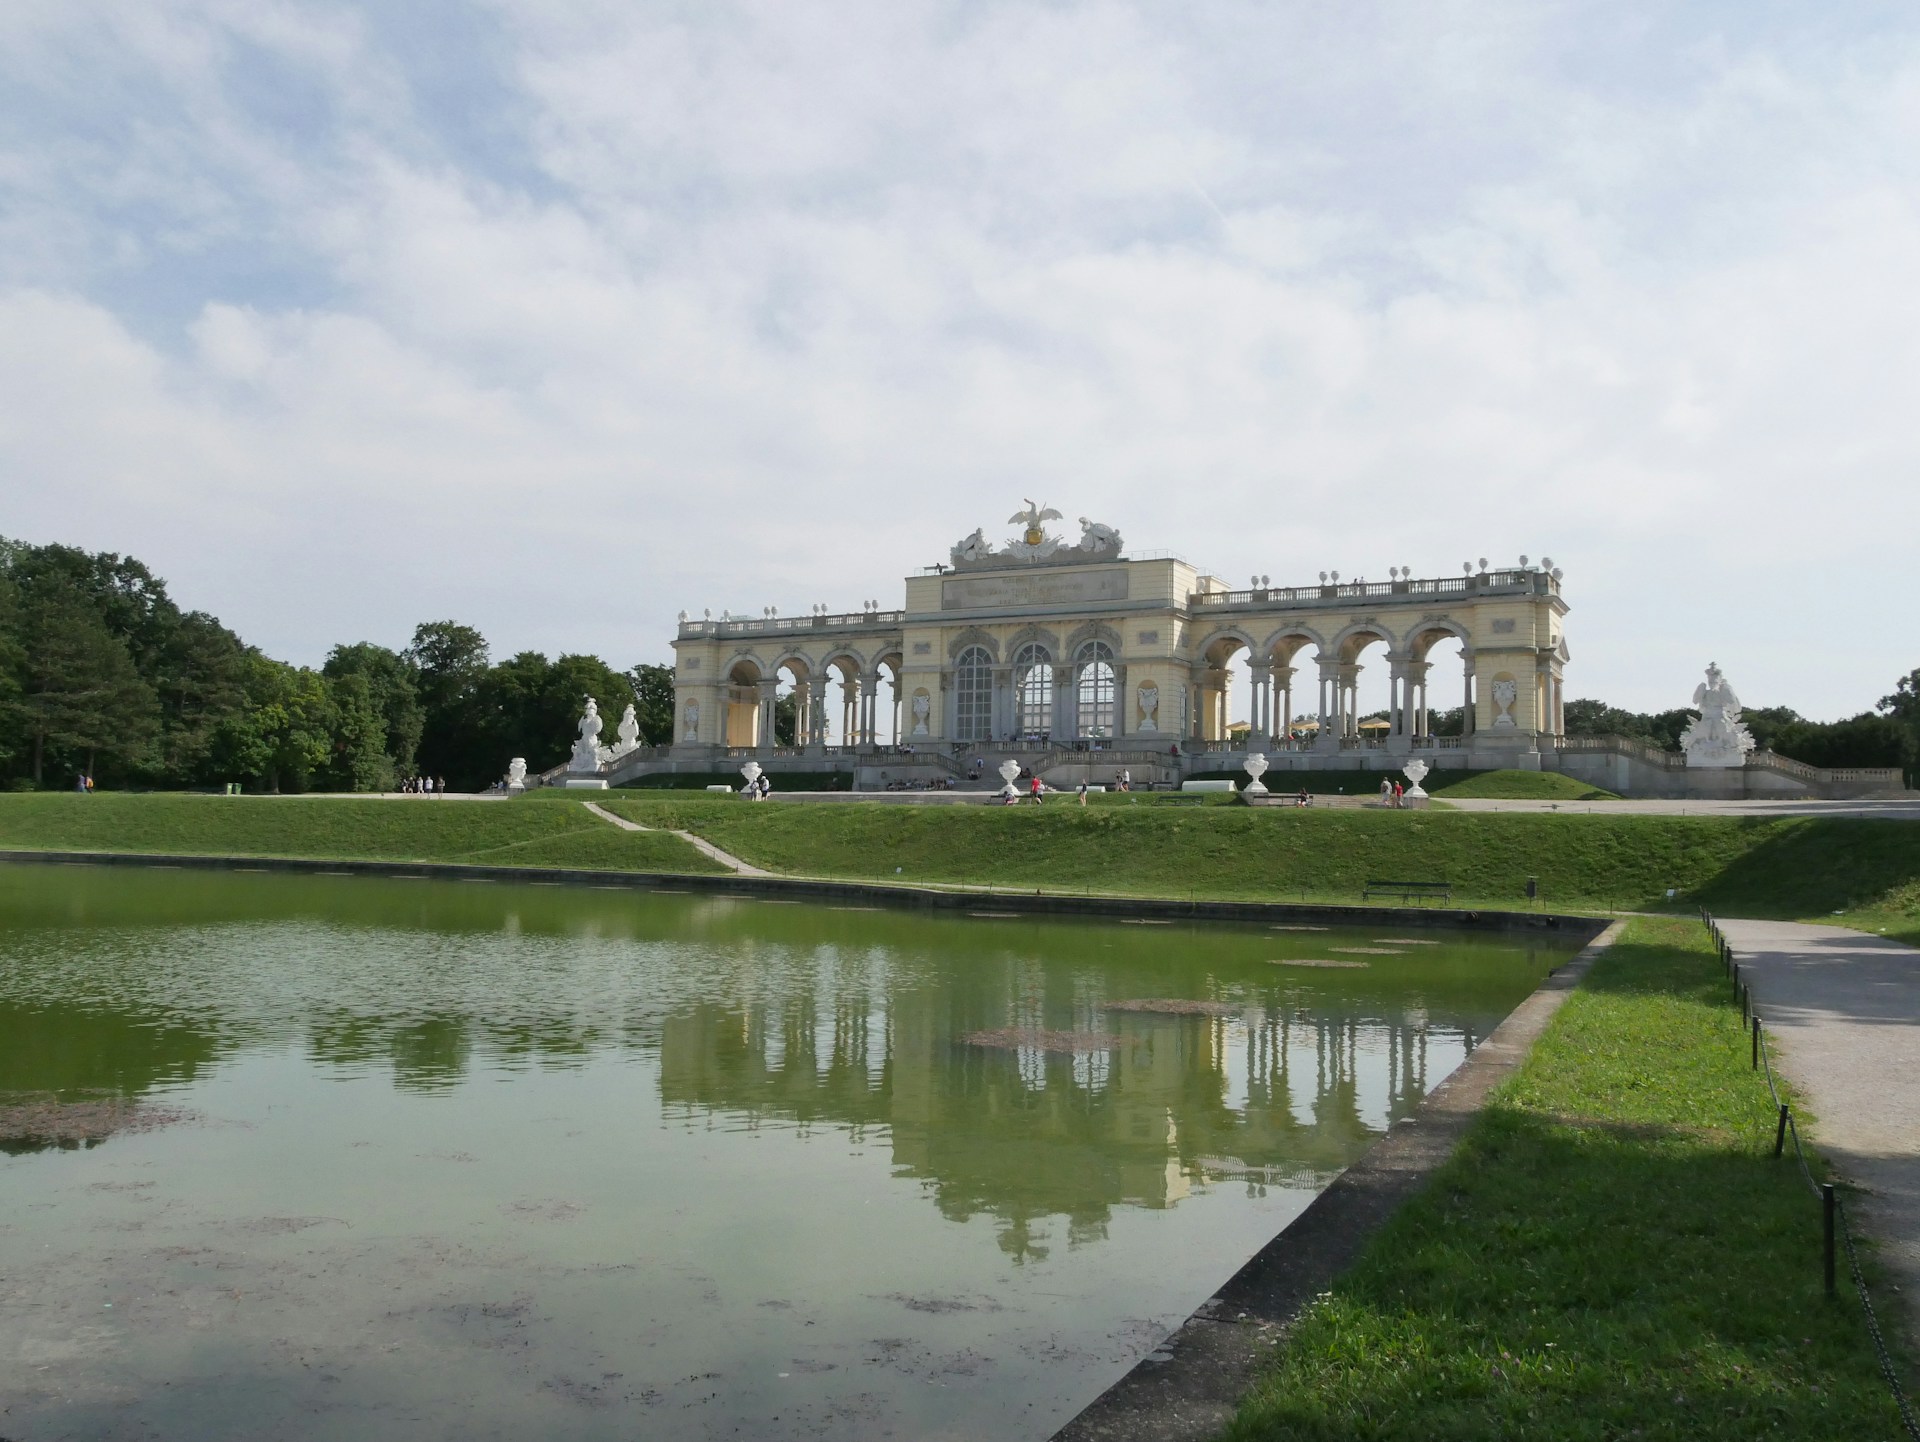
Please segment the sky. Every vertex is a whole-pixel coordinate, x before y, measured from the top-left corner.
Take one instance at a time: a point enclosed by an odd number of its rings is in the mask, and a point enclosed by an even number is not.
[[[735,3],[203,0],[19,0],[0,8],[0,535],[130,553],[269,654],[316,665],[336,642],[405,643],[417,621],[452,618],[480,627],[496,653],[594,651],[617,665],[668,660],[676,613],[898,604],[902,579],[1033,498],[1117,527],[1133,551],[1170,550],[1227,579],[1458,574],[1462,562],[1548,556],[1566,573],[1570,694],[1649,711],[1685,704],[1707,661],[1720,662],[1744,699],[1830,720],[1869,708],[1920,660],[1905,626],[1920,600],[1920,569],[1897,560],[1920,526],[1920,9],[1897,3],[1406,3]]]

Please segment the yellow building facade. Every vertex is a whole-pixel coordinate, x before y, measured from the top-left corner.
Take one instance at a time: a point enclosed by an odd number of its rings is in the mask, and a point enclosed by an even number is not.
[[[977,531],[950,550],[948,560],[905,578],[901,606],[791,617],[682,617],[675,643],[676,756],[763,753],[814,756],[905,747],[936,754],[1038,747],[1187,755],[1228,750],[1265,750],[1284,766],[1355,765],[1354,751],[1394,755],[1435,748],[1491,753],[1459,764],[1508,764],[1553,742],[1563,731],[1566,605],[1559,575],[1546,567],[1468,568],[1453,577],[1343,580],[1333,573],[1309,584],[1232,586],[1172,555],[1128,556],[1116,530],[1083,520],[1077,542],[1047,528],[1058,514],[1031,503],[1012,520],[1023,528],[998,548]],[[1388,670],[1387,725],[1361,728],[1357,698],[1361,669],[1377,663]],[[1228,669],[1244,656],[1251,679],[1250,734],[1229,736]],[[774,744],[776,698],[789,688],[796,699],[797,729],[788,745]],[[1463,736],[1433,737],[1431,716],[1459,704],[1466,708]],[[1431,651],[1458,640],[1459,670],[1436,676]]]

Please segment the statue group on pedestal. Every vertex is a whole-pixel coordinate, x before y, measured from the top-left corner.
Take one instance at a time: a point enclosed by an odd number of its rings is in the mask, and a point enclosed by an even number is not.
[[[588,696],[568,766],[569,773],[586,773],[595,772],[635,750],[639,744],[639,729],[634,705],[627,704],[617,728],[617,744],[612,747],[600,745],[599,740],[603,727],[595,698]]]
[[[1694,691],[1693,704],[1702,714],[1690,723],[1680,738],[1689,767],[1729,768],[1743,766],[1748,753],[1755,749],[1756,743],[1749,730],[1742,722],[1739,698],[1716,665],[1710,663],[1706,671],[1706,680]]]

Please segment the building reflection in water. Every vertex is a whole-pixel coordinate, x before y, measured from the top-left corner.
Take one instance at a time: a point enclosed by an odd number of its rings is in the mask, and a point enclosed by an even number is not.
[[[861,964],[850,977],[826,947],[813,968],[788,968],[793,986],[737,1000],[703,1002],[665,1018],[659,1036],[660,1093],[668,1115],[689,1122],[842,1126],[863,1137],[884,1131],[897,1175],[920,1179],[944,1215],[960,1221],[982,1212],[1001,1220],[1003,1246],[1017,1257],[1036,1254],[1032,1225],[1044,1217],[1065,1216],[1070,1243],[1102,1237],[1114,1206],[1168,1207],[1213,1182],[1318,1188],[1424,1097],[1434,1073],[1450,1071],[1475,1042],[1471,1026],[1439,1026],[1418,1006],[1390,1012],[1325,998],[1305,1007],[1283,987],[1230,999],[1231,1015],[1188,1015],[1113,1009],[1099,972],[1007,958],[995,967],[917,974],[891,987],[876,984],[876,968]],[[1078,1035],[1085,1049],[975,1045],[967,1036],[992,1029]]]

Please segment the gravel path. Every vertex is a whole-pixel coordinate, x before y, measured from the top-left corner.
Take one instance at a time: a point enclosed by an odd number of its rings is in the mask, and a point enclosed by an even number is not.
[[[1747,979],[1779,1066],[1813,1112],[1816,1143],[1843,1177],[1865,1189],[1865,1195],[1849,1208],[1882,1245],[1882,1255],[1902,1291],[1911,1323],[1920,1331],[1920,949],[1835,926],[1720,919]]]
[[[690,832],[682,831],[669,831],[696,849],[739,875],[748,876],[767,876],[772,874],[749,864]],[[642,832],[655,830],[619,816],[588,800],[582,803],[589,812],[623,830]]]

